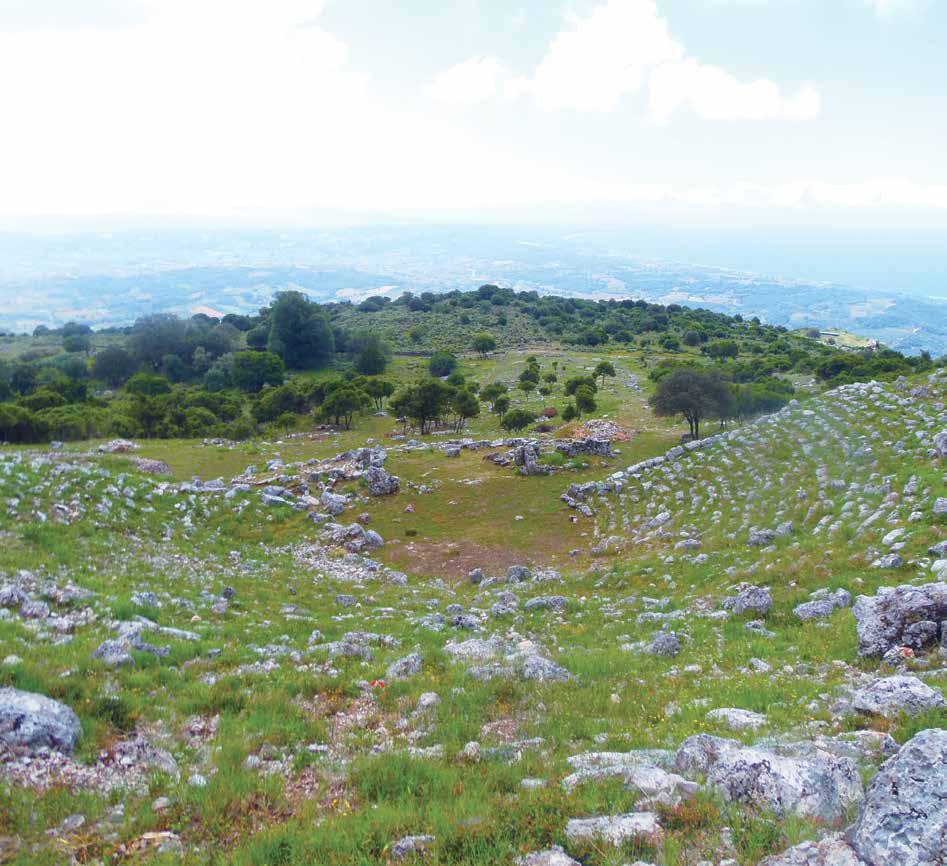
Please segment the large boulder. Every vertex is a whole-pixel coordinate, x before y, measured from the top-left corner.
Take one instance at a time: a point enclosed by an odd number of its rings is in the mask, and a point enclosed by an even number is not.
[[[369,495],[374,496],[381,496],[394,494],[398,492],[400,488],[400,479],[396,476],[391,475],[379,466],[373,464],[368,467],[362,476],[365,482]]]
[[[947,429],[945,429],[936,434],[933,439],[934,447],[937,456],[941,458],[947,458]]]
[[[795,846],[779,854],[768,857],[761,861],[758,866],[868,866],[857,855],[848,843],[840,835],[834,835],[817,842],[805,842]]]
[[[772,605],[772,598],[768,587],[746,586],[739,591],[737,595],[724,600],[723,605],[724,609],[729,610],[738,616],[748,612],[760,616],[766,616]]]
[[[797,618],[804,622],[826,618],[832,615],[836,609],[851,606],[851,595],[846,589],[839,589],[834,593],[822,592],[813,596],[813,600],[797,605],[793,611]]]
[[[833,822],[843,819],[848,809],[861,801],[864,792],[857,762],[816,749],[805,757],[784,756],[759,748],[745,746],[736,741],[703,734],[699,734],[686,739],[677,752],[675,763],[677,772],[685,776],[699,775],[726,800],[771,810],[779,816],[794,815]]]
[[[590,818],[569,820],[565,829],[566,837],[571,841],[605,842],[617,847],[629,841],[644,841],[656,844],[663,838],[663,831],[655,814],[650,812],[636,812],[610,816],[598,816]]]
[[[884,764],[869,786],[863,809],[852,833],[852,842],[857,853],[871,866],[943,866],[947,861],[947,730],[930,729],[918,733]]]
[[[681,652],[682,646],[680,640],[674,632],[663,632],[656,635],[652,640],[645,648],[645,652],[651,655],[667,657],[675,657]]]
[[[513,462],[519,469],[520,474],[530,477],[535,476],[549,474],[549,467],[542,466],[537,462],[540,455],[539,446],[531,443],[527,443],[514,449],[513,456]]]
[[[519,858],[515,862],[517,866],[582,866],[577,861],[568,856],[560,846],[556,846],[547,850],[531,853]]]
[[[766,726],[768,722],[766,715],[740,708],[717,708],[708,712],[705,718],[723,725],[734,731],[755,730]]]
[[[389,851],[390,860],[397,862],[412,858],[422,857],[427,854],[436,840],[434,836],[428,835],[404,836],[391,844]]]
[[[116,439],[98,446],[98,453],[118,454],[131,453],[137,451],[139,446],[135,443],[131,441],[123,439]]]
[[[903,713],[911,716],[947,706],[942,694],[929,686],[917,677],[909,675],[897,675],[876,680],[855,693],[853,697],[853,708],[860,713],[888,718],[893,718]]]
[[[64,704],[42,695],[11,688],[0,688],[0,742],[9,747],[26,749],[30,754],[44,747],[70,755],[81,735],[81,724],[73,710]]]
[[[881,588],[875,596],[858,596],[853,609],[855,614],[860,656],[879,657],[892,648],[908,645],[907,641],[917,642],[917,635],[924,634],[923,630],[914,629],[910,631],[911,627],[922,622],[941,624],[947,619],[947,582],[939,582],[918,586],[905,585]],[[912,645],[912,649],[924,649]]]
[[[423,657],[418,653],[412,653],[391,663],[386,671],[386,676],[390,679],[405,679],[417,674],[423,669]]]
[[[599,782],[606,779],[620,779],[627,788],[637,791],[643,799],[636,801],[636,806],[649,808],[657,804],[675,806],[695,795],[699,789],[698,785],[680,776],[643,761],[633,753],[601,753],[603,760],[589,766],[583,766],[564,778],[561,785],[568,792],[587,782]]]
[[[322,492],[320,498],[320,502],[323,508],[332,516],[336,516],[342,513],[346,508],[348,504],[348,496],[335,493],[327,489]]]

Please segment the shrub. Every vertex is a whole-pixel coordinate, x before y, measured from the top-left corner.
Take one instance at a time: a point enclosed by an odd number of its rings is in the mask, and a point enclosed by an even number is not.
[[[209,409],[198,406],[186,409],[187,428],[190,435],[195,436],[203,436],[209,433],[219,424],[219,420]]]
[[[77,405],[65,405],[42,410],[36,415],[45,425],[49,438],[65,440],[79,440],[106,434],[110,426],[111,420],[106,411],[89,406]]]
[[[292,414],[303,411],[306,407],[306,400],[293,385],[288,384],[279,387],[270,389],[261,394],[252,409],[253,416],[260,423],[270,422],[287,413]]]
[[[429,362],[429,370],[431,375],[437,377],[442,377],[450,375],[457,366],[457,359],[452,353],[440,351],[434,353]]]
[[[376,335],[365,332],[357,332],[346,339],[346,350],[353,361],[355,370],[359,373],[366,376],[383,374],[387,366],[391,352],[389,347]]]
[[[15,443],[24,443],[39,442],[45,440],[47,436],[47,428],[43,421],[37,415],[26,408],[9,403],[0,404],[0,440]]]
[[[152,397],[171,392],[171,384],[166,378],[153,374],[143,372],[134,375],[128,381],[126,385],[126,390],[129,394]]]
[[[501,418],[500,425],[504,430],[515,431],[521,430],[530,425],[535,419],[535,415],[531,412],[527,410],[518,408],[509,411]]]
[[[474,337],[472,344],[472,348],[481,355],[485,355],[496,348],[496,342],[492,335],[488,333],[480,333]]]
[[[704,350],[707,355],[713,359],[736,358],[739,354],[739,345],[733,340],[720,340],[708,344]]]
[[[92,374],[94,378],[106,382],[109,386],[117,387],[133,375],[135,367],[135,362],[127,351],[119,347],[111,346],[102,350],[95,355],[92,364]]]
[[[64,351],[71,353],[75,353],[88,352],[91,347],[91,341],[87,336],[78,334],[64,337],[62,344]]]
[[[285,368],[282,360],[276,354],[268,352],[242,351],[235,353],[232,357],[230,376],[233,385],[246,392],[255,393],[259,391],[266,385],[278,386],[283,384],[285,373]]]
[[[35,412],[43,409],[56,407],[65,405],[67,401],[61,394],[46,387],[38,389],[32,394],[22,398],[19,401],[21,405]]]

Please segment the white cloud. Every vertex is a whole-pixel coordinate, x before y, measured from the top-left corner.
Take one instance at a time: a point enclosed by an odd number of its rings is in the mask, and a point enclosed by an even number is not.
[[[637,92],[642,86],[646,70],[660,63],[680,60],[684,50],[670,35],[666,21],[658,16],[654,0],[610,0],[594,8],[587,18],[570,17],[568,27],[558,34],[549,46],[545,55],[532,75],[514,82],[514,90],[533,96],[546,109],[571,109],[579,111],[613,111],[626,94]]]
[[[34,29],[0,33],[0,213],[13,216],[139,214],[234,215],[261,211],[279,214],[315,208],[412,209],[499,207],[544,200],[554,176],[571,197],[578,197],[585,181],[550,161],[485,149],[475,137],[438,117],[376,91],[370,78],[350,63],[348,46],[318,22],[321,4],[300,0],[148,0],[142,21],[126,28]]]
[[[436,78],[429,88],[442,101],[469,105],[502,95],[507,98],[532,97],[543,109],[609,113],[618,109],[625,98],[647,88],[650,118],[665,123],[678,111],[689,109],[702,118],[717,120],[760,119],[811,120],[819,115],[821,100],[815,85],[809,84],[788,96],[778,84],[765,78],[743,83],[725,69],[699,62],[671,35],[667,20],[660,16],[655,0],[604,0],[586,18],[568,17],[566,28],[554,38],[532,75],[514,76],[500,59],[480,56],[458,64]]]
[[[845,185],[808,180],[781,184],[796,171],[819,176],[820,168],[801,162],[777,176],[745,174],[743,164],[708,167],[714,177],[758,177],[761,183],[713,186],[714,180],[678,186],[679,170],[632,158],[621,170],[541,142],[526,125],[508,145],[463,126],[422,100],[394,99],[351,61],[348,45],[321,24],[319,0],[140,0],[121,4],[137,16],[120,24],[102,11],[117,8],[104,0],[35,0],[40,18],[14,18],[10,0],[0,2],[0,215],[133,213],[215,215],[296,212],[308,208],[459,210],[599,202],[692,206],[947,208],[947,187],[889,178]],[[687,54],[649,0],[608,0],[586,17],[570,19],[529,75],[515,74],[498,58],[480,55],[445,72],[431,86],[430,96],[456,105],[492,99],[529,100],[550,110],[610,112],[635,95],[657,123],[687,112],[709,118],[807,118],[818,114],[818,92],[808,87],[787,94],[771,80],[747,81]],[[828,144],[823,176],[836,177],[841,169]],[[670,131],[654,128],[645,133],[656,140]],[[34,0],[23,0],[17,9],[30,12]]]
[[[791,96],[784,96],[779,86],[766,78],[742,83],[721,67],[701,64],[692,57],[680,62],[663,64],[652,71],[649,80],[649,111],[652,118],[659,122],[667,122],[677,111],[689,108],[700,117],[712,120],[765,119],[810,120],[818,116],[820,111],[820,95],[814,86],[806,85]]]
[[[487,101],[499,95],[503,84],[509,80],[511,74],[496,57],[474,57],[459,63],[438,75],[429,85],[429,91],[436,100],[444,103],[458,105],[469,105]]]
[[[907,0],[866,0],[878,15],[884,15],[895,10],[900,7],[908,5]]]

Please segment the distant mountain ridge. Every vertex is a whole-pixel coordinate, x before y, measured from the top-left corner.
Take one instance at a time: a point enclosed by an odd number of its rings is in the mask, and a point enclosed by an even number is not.
[[[655,303],[673,303],[759,318],[767,323],[791,327],[836,328],[877,340],[903,352],[947,353],[947,301],[830,283],[780,279],[718,267],[636,257],[609,248],[585,236],[530,235],[525,232],[415,226],[394,228],[365,228],[336,231],[261,232],[243,231],[53,238],[13,257],[11,236],[0,237],[0,255],[8,252],[6,273],[0,272],[0,329],[26,331],[39,324],[56,325],[74,318],[98,326],[127,324],[146,312],[167,311],[188,314],[195,311],[252,312],[268,302],[276,290],[300,288],[318,301],[358,300],[369,295],[467,290],[484,283],[585,298],[641,298]]]

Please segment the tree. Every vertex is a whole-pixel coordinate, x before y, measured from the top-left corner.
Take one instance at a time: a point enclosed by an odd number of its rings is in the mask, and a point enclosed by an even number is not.
[[[291,383],[277,387],[268,389],[261,394],[253,405],[252,412],[255,419],[261,423],[270,422],[275,420],[285,413],[298,413],[304,410],[306,406],[306,400]]]
[[[188,378],[190,371],[188,366],[179,355],[169,354],[163,357],[161,367],[161,373],[172,382],[177,383],[183,382]]]
[[[374,402],[375,407],[377,411],[381,411],[385,400],[395,392],[395,386],[390,382],[379,379],[371,379],[366,382],[363,389]]]
[[[473,339],[472,344],[472,348],[482,356],[496,349],[496,342],[491,334],[485,332],[476,335]]]
[[[64,339],[72,336],[90,336],[92,333],[92,328],[87,324],[72,322],[67,322],[61,329],[61,334]]]
[[[601,361],[595,368],[593,374],[594,378],[601,378],[602,382],[602,387],[604,387],[606,377],[615,377],[616,373],[615,369],[611,362],[607,361]]]
[[[576,410],[579,417],[583,414],[594,412],[597,407],[593,391],[586,385],[582,385],[575,390],[574,397]]]
[[[320,411],[323,418],[331,420],[336,426],[340,426],[347,430],[351,428],[354,415],[370,403],[370,398],[366,393],[347,383],[334,389],[326,395]]]
[[[458,432],[464,427],[468,419],[478,416],[480,412],[480,402],[477,395],[466,389],[460,389],[451,397],[450,406],[455,415],[455,428]]]
[[[91,347],[91,341],[89,337],[83,334],[73,334],[63,338],[62,345],[64,351],[70,353],[77,353],[88,352]]]
[[[428,431],[429,424],[444,416],[455,390],[436,379],[430,379],[419,384],[408,387],[391,399],[390,405],[393,410],[414,422],[423,436]]]
[[[695,330],[689,330],[684,333],[683,340],[684,344],[690,347],[694,347],[700,344],[701,340],[701,336],[699,332]]]
[[[492,404],[506,393],[508,389],[505,384],[495,382],[487,385],[482,388],[480,392],[481,399]]]
[[[205,347],[199,345],[194,350],[191,360],[191,367],[196,374],[201,375],[207,372],[212,365],[212,356]]]
[[[598,389],[594,378],[589,376],[577,376],[566,381],[565,386],[565,393],[568,397],[574,395],[578,388],[585,386],[589,388],[594,394]]]
[[[10,386],[16,392],[23,395],[28,394],[35,390],[38,376],[38,372],[36,367],[30,364],[24,363],[18,363],[13,369],[10,379]]]
[[[364,331],[346,336],[345,341],[345,349],[354,364],[355,370],[362,375],[378,375],[385,372],[391,352],[390,348],[377,335]]]
[[[439,351],[434,353],[429,362],[429,369],[431,376],[440,377],[448,376],[457,367],[457,359],[452,353],[444,351]]]
[[[271,307],[269,318],[270,326],[267,345],[269,352],[279,356],[289,369],[302,369],[317,367],[331,360],[335,351],[333,333],[325,315],[317,305],[309,301],[303,294],[293,291],[279,292]]]
[[[562,415],[563,421],[570,422],[578,417],[578,412],[574,403],[569,402],[564,408]]]
[[[502,418],[499,425],[504,429],[510,431],[518,431],[525,428],[535,420],[535,415],[531,412],[527,410],[518,408],[508,411]]]
[[[700,422],[707,417],[725,417],[732,407],[732,394],[729,386],[717,372],[685,367],[675,370],[661,379],[655,392],[648,401],[658,417],[669,417],[680,413],[688,422],[691,436],[696,440],[700,437]]]
[[[223,316],[222,323],[230,325],[242,332],[247,332],[251,330],[253,326],[253,320],[249,316],[231,313]]]
[[[244,351],[233,354],[229,377],[234,385],[244,391],[252,393],[258,392],[267,384],[277,386],[284,382],[285,370],[282,359],[273,353],[267,352]]]
[[[735,340],[718,340],[707,345],[704,350],[707,355],[713,359],[736,358],[739,354],[739,347]]]
[[[138,363],[144,366],[149,366],[154,372],[159,369],[165,355],[174,354],[183,357],[190,354],[187,339],[187,326],[175,316],[170,314],[155,314],[139,318],[133,326],[128,341],[129,350]]]
[[[248,348],[261,351],[266,349],[269,337],[269,327],[266,325],[261,325],[252,329],[246,333],[246,343]]]
[[[518,388],[524,392],[524,395],[528,397],[530,392],[536,389],[536,383],[530,379],[520,380],[518,384]]]
[[[94,377],[113,387],[119,386],[133,374],[135,369],[135,363],[131,356],[125,349],[115,346],[110,346],[98,352],[95,356],[92,363],[92,373]]]

